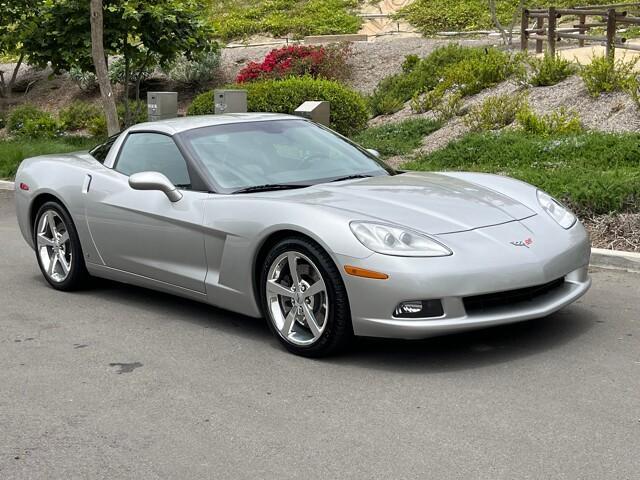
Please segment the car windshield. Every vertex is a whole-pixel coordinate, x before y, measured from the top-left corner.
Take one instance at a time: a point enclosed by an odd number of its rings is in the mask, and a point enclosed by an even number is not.
[[[182,135],[186,147],[205,167],[218,188],[227,192],[274,186],[282,188],[288,186],[306,186],[349,177],[389,175],[390,171],[371,155],[337,135],[308,121],[292,119],[227,124],[191,130]]]

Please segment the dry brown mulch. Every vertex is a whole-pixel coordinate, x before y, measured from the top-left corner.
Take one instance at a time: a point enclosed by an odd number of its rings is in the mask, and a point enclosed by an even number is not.
[[[584,224],[591,236],[592,246],[596,248],[600,248],[629,251],[634,252],[640,252],[640,213],[626,213],[624,214],[617,214],[601,215],[583,219]]]

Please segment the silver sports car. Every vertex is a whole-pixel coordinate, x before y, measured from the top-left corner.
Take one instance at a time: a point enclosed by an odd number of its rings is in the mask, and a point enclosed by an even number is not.
[[[56,289],[66,291],[82,287],[89,275],[139,285],[201,301],[253,317],[267,317],[270,328],[286,348],[299,355],[318,356],[336,352],[354,335],[411,339],[543,317],[573,302],[588,291],[590,246],[587,234],[575,216],[552,197],[530,185],[507,177],[474,173],[399,173],[383,164],[374,150],[367,150],[325,128],[298,117],[269,114],[240,114],[184,118],[136,125],[87,153],[33,157],[22,162],[16,177],[17,216],[23,236],[36,253],[37,262],[46,280]]]

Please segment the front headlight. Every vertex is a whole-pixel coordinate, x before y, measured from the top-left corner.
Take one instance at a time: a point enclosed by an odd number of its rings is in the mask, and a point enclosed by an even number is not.
[[[366,247],[375,252],[387,255],[399,256],[422,257],[435,257],[452,255],[452,251],[442,244],[431,238],[421,233],[405,228],[382,223],[354,221],[350,225],[352,231],[356,238]]]
[[[542,208],[561,226],[566,229],[571,228],[576,223],[577,219],[574,214],[565,207],[559,202],[549,195],[538,189],[537,194],[538,200]]]

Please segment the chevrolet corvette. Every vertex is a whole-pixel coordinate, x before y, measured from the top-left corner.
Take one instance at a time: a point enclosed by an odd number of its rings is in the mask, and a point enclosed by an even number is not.
[[[264,317],[277,339],[291,352],[306,356],[329,355],[345,347],[354,335],[414,339],[544,317],[574,302],[589,289],[590,244],[587,233],[574,214],[554,198],[533,186],[505,176],[458,172],[399,172],[385,165],[374,150],[367,150],[331,130],[296,116],[254,113],[180,118],[136,125],[87,152],[42,156],[23,160],[16,177],[16,209],[21,233],[34,251],[42,275],[52,287],[65,292],[83,287],[92,275],[187,297],[252,317]]]

